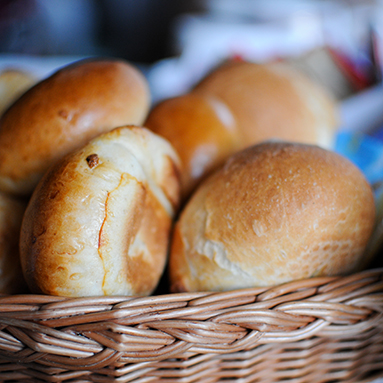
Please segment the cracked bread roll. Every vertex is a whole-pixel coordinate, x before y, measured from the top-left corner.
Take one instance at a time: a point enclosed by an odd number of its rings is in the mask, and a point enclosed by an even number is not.
[[[248,148],[230,157],[223,167],[202,183],[182,212],[176,224],[171,249],[169,270],[172,291],[192,291],[225,290],[258,286],[268,286],[315,276],[329,276],[347,274],[362,269],[369,260],[363,255],[374,226],[375,208],[372,189],[358,168],[348,160],[331,151],[305,144],[278,142],[267,142]]]
[[[288,64],[279,62],[262,64],[242,61],[231,61],[223,64],[207,75],[192,91],[213,96],[222,101],[232,112],[237,122],[243,143],[245,147],[271,139],[280,139],[286,141],[297,142],[316,145],[329,149],[333,148],[336,130],[339,124],[338,108],[334,99],[325,89],[311,79]]]
[[[120,127],[97,137],[81,149],[64,157],[46,173],[34,191],[24,216],[20,239],[20,253],[23,272],[30,288],[33,292],[71,297],[109,295],[148,295],[155,289],[163,272],[166,260],[172,219],[179,202],[179,158],[167,141],[144,128],[138,127]]]
[[[59,70],[48,78],[38,83],[22,95],[3,115],[0,120],[0,190],[19,195],[30,195],[39,180],[50,165],[66,154],[82,146],[91,139],[118,126],[142,124],[148,112],[150,101],[149,87],[145,78],[137,68],[123,61],[115,60],[86,60],[71,64]]]
[[[221,102],[213,97],[191,93],[162,101],[151,110],[145,123],[146,127],[169,140],[180,156],[183,167],[183,171],[181,175],[181,186],[183,201],[187,198],[203,178],[222,163],[227,157],[242,147],[238,141],[239,136],[234,118],[228,108]]]
[[[23,277],[20,263],[19,250],[19,243],[20,229],[23,215],[25,211],[27,203],[24,201],[0,192],[0,294],[15,294],[29,292]]]

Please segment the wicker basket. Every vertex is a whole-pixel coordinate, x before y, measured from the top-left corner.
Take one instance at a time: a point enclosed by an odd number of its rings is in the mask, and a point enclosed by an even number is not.
[[[143,298],[125,297],[80,298],[74,299],[32,295],[0,297],[0,380],[7,382],[198,382],[295,382],[357,382],[370,381],[383,375],[383,269],[377,268],[347,277],[317,278],[294,282],[271,288],[256,288],[220,293],[198,293],[166,294]]]

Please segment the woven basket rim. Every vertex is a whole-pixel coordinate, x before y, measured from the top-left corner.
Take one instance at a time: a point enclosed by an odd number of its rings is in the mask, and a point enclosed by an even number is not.
[[[90,300],[97,301],[113,302],[114,300],[133,299],[151,300],[162,299],[165,297],[183,297],[186,299],[202,297],[213,295],[227,295],[228,297],[232,294],[237,295],[255,294],[257,295],[263,292],[268,292],[268,294],[278,294],[283,291],[287,292],[313,286],[317,286],[331,284],[329,288],[334,288],[338,286],[350,284],[370,276],[383,273],[383,266],[376,268],[371,268],[349,275],[312,277],[285,282],[278,285],[266,286],[259,286],[235,289],[224,291],[216,291],[212,290],[208,291],[180,292],[174,293],[168,292],[146,296],[132,295],[91,296],[87,297],[72,297],[43,294],[26,293],[16,294],[0,294],[0,304],[11,302],[18,304],[26,300],[37,303],[63,301],[76,301],[78,302]],[[324,292],[325,287],[321,288]]]
[[[207,363],[217,363],[218,358],[234,358],[240,366],[270,353],[270,361],[275,357],[275,347],[284,349],[284,356],[278,363],[282,366],[291,366],[287,360],[298,356],[301,364],[308,352],[314,358],[309,350],[321,350],[325,341],[327,352],[334,352],[339,361],[334,359],[344,371],[350,370],[361,382],[370,369],[373,373],[379,366],[383,372],[383,268],[365,271],[344,277],[320,277],[286,283],[278,286],[250,288],[224,292],[205,292],[166,294],[146,297],[128,297],[124,296],[73,298],[33,295],[0,296],[0,366],[24,368],[23,374],[35,374],[44,372],[46,377],[59,371],[65,376],[74,376],[85,370],[92,374],[108,373],[125,374],[136,366],[144,371],[149,364],[151,373],[158,376],[168,369],[175,373],[171,363],[176,363],[180,372],[196,360],[203,360]],[[344,347],[351,347],[353,357],[364,358],[364,365],[348,364],[342,358]],[[342,374],[329,373],[325,376],[336,381]],[[370,351],[364,352],[367,343]],[[311,367],[305,366],[305,371]]]

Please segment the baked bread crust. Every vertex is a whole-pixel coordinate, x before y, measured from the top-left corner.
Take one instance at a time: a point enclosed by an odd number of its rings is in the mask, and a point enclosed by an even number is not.
[[[47,172],[35,190],[24,216],[20,240],[21,261],[25,277],[32,291],[52,295],[77,296],[117,295],[148,295],[154,290],[162,274],[166,262],[171,225],[179,199],[179,160],[174,150],[168,142],[146,129],[138,127],[120,127],[97,137],[81,149],[64,157]]]
[[[364,250],[373,230],[375,215],[374,197],[370,186],[356,166],[336,153],[314,146],[303,144],[267,142],[251,147],[232,156],[223,167],[202,183],[184,209],[175,227],[170,258],[170,276],[173,291],[226,290],[256,286],[268,286],[315,276],[347,274],[362,269],[369,260],[364,256]]]
[[[139,70],[125,62],[117,60],[84,60],[62,68],[48,78],[40,82],[23,94],[4,114],[0,120],[0,190],[20,195],[30,195],[37,183],[49,166],[66,154],[82,146],[95,136],[119,126],[130,124],[141,125],[148,112],[150,101],[149,89],[146,80]]]

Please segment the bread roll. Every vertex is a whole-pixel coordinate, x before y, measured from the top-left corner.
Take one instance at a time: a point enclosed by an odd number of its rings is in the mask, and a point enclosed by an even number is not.
[[[332,148],[338,122],[337,108],[332,98],[321,88],[303,75],[295,71],[286,64],[258,64],[246,62],[230,62],[218,68],[208,75],[190,93],[162,101],[150,111],[145,126],[168,139],[179,153],[184,167],[182,178],[182,196],[185,201],[197,184],[214,169],[221,165],[226,158],[237,151],[265,140],[276,138],[288,141],[314,144],[327,148]]]
[[[346,159],[333,152],[312,145],[293,143],[275,143],[267,142],[246,149],[232,156],[223,167],[203,182],[186,206],[176,224],[170,258],[170,277],[173,291],[226,290],[256,286],[268,286],[309,277],[346,274],[359,270],[369,261],[363,254],[374,225],[375,209],[372,189],[358,168]]]
[[[236,119],[241,132],[243,141],[247,146],[261,142],[269,139],[276,138],[287,141],[298,142],[318,145],[325,148],[333,148],[335,132],[339,122],[337,107],[334,100],[325,90],[301,73],[295,70],[287,64],[279,63],[258,64],[248,62],[232,61],[224,64],[210,73],[197,85],[193,91],[214,96],[226,104],[232,111]]]
[[[19,249],[19,243],[20,229],[23,215],[26,208],[26,202],[12,197],[0,192],[0,294],[11,294],[24,293],[28,291],[27,286],[24,280],[20,264]]]
[[[78,62],[63,68],[48,78],[35,85],[13,104],[4,114],[0,120],[0,190],[21,195],[29,195],[49,165],[68,153],[82,146],[92,138],[115,127],[127,124],[141,124],[146,117],[149,106],[149,92],[146,79],[136,68],[123,61],[96,60]]]
[[[163,271],[167,255],[168,240],[173,216],[179,200],[179,160],[174,150],[168,142],[146,129],[137,127],[121,127],[97,137],[80,150],[66,156],[48,170],[36,188],[25,213],[20,238],[20,250],[22,267],[27,283],[33,292],[64,296],[131,295],[148,295],[154,290]]]
[[[183,167],[183,171],[181,175],[181,184],[183,200],[187,197],[204,176],[208,174],[219,165],[230,155],[241,147],[238,138],[236,123],[230,111],[223,103],[212,97],[190,93],[162,101],[154,107],[145,123],[146,127],[169,140],[179,154]]]
[[[22,94],[36,83],[37,79],[31,74],[25,71],[10,68],[3,70],[0,74],[0,115]]]

